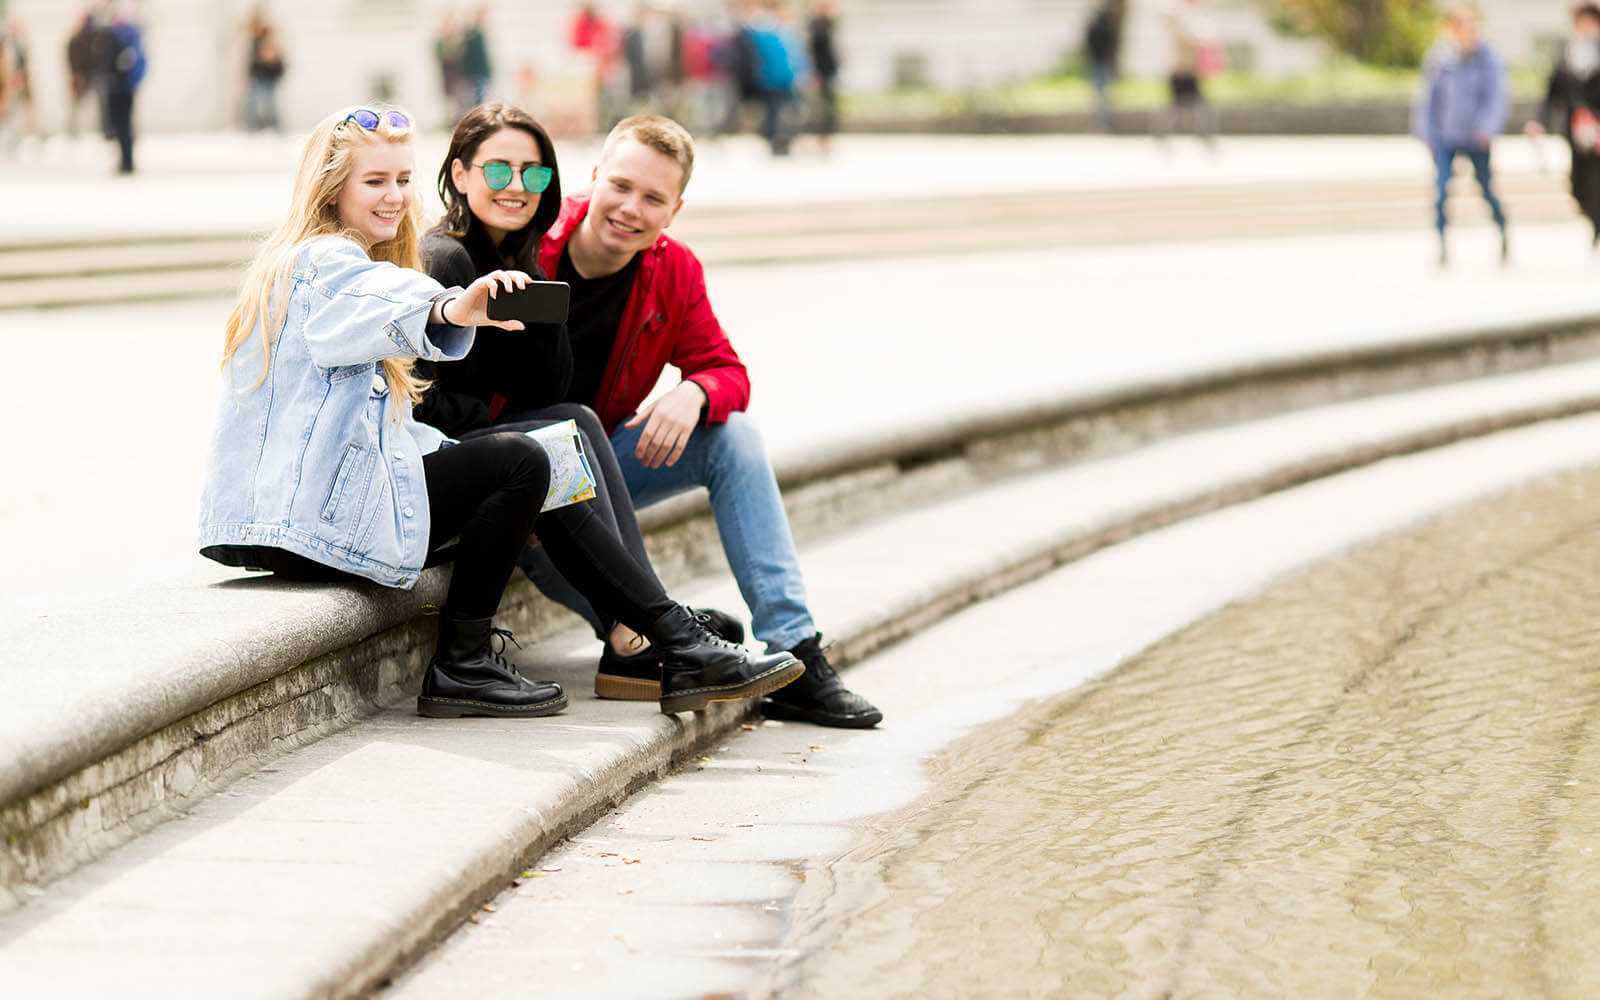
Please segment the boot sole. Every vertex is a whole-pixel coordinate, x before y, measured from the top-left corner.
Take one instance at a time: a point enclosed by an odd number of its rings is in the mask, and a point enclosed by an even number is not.
[[[661,697],[661,687],[660,682],[616,675],[596,674],[594,688],[597,697],[604,699],[632,701],[655,701]]]
[[[662,713],[673,714],[700,710],[713,701],[734,701],[755,698],[779,689],[801,676],[804,672],[804,665],[796,658],[741,683],[729,685],[704,687],[675,692],[659,699]]]
[[[762,704],[761,709],[765,717],[789,721],[802,721],[825,727],[859,729],[872,728],[882,721],[883,716],[881,711],[874,711],[857,715],[840,715],[817,710],[808,710],[770,699]]]
[[[523,706],[514,706],[464,699],[452,699],[418,696],[417,715],[428,718],[458,718],[466,716],[478,716],[515,718],[547,716],[558,713],[568,707],[568,697],[564,692],[556,698]]]

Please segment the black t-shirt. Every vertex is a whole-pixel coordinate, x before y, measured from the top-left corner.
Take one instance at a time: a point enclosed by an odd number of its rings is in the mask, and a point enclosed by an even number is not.
[[[556,280],[567,282],[571,287],[568,319],[566,325],[572,348],[573,372],[567,400],[591,406],[595,404],[638,268],[638,254],[634,255],[622,269],[613,274],[593,279],[585,279],[577,272],[568,248],[563,250],[558,266]]]

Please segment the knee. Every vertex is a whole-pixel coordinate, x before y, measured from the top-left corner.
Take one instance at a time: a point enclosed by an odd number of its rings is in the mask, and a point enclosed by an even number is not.
[[[757,462],[765,464],[767,460],[764,440],[755,422],[744,413],[735,411],[725,423],[711,425],[702,432],[707,434],[711,452],[718,461],[742,463]]]
[[[591,440],[601,440],[607,437],[604,428],[595,412],[589,406],[579,403],[561,403],[550,408],[548,412],[552,413],[558,419],[572,419],[579,429]]]
[[[501,480],[505,488],[524,489],[541,492],[547,490],[550,473],[549,458],[543,447],[529,436],[519,433],[496,433],[484,439],[488,453],[486,458],[501,470]]]

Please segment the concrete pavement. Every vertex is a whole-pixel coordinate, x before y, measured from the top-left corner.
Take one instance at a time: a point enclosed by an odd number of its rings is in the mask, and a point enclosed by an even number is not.
[[[1495,267],[1489,234],[1466,227],[1458,236],[1457,271],[1434,273],[1426,233],[995,255],[777,269],[733,269],[713,275],[712,296],[751,364],[758,389],[755,410],[781,463],[799,461],[815,450],[915,434],[924,427],[1027,400],[1056,401],[1136,381],[1227,368],[1255,360],[1401,341],[1484,323],[1595,314],[1585,233],[1577,223],[1519,230],[1515,266]],[[217,917],[218,959],[261,959],[234,903],[217,904],[215,876],[232,864],[241,900],[263,890],[259,855],[234,845],[280,843],[273,861],[286,876],[312,860],[336,866],[365,831],[414,830],[420,838],[394,842],[390,861],[353,873],[327,911],[314,956],[258,980],[266,996],[314,983],[357,982],[418,946],[539,845],[658,770],[696,738],[641,706],[590,706],[545,728],[554,742],[530,759],[527,727],[436,727],[391,712],[258,775],[245,800],[200,800],[197,826],[169,825],[24,911],[15,937],[32,943],[11,954],[71,956],[87,919],[97,940],[133,905],[151,935],[128,944],[159,975],[164,922],[138,900],[171,871],[204,872],[205,902],[166,896],[171,908]],[[11,602],[18,628],[35,629],[68,608],[134,628],[146,606],[167,622],[188,589],[226,576],[188,553],[197,465],[213,399],[216,333],[227,304],[216,300],[163,306],[6,313],[0,320],[19,357],[53,357],[70,343],[72,364],[13,371],[1,413],[24,454],[35,500],[4,513],[37,528],[5,554],[44,586]],[[976,503],[963,520],[947,510],[909,513],[876,536],[864,575],[860,534],[806,554],[826,627],[848,636],[868,636],[921,600],[916,582],[965,573],[962,534],[928,547],[928,558],[955,559],[937,571],[904,562],[908,536],[924,542],[1004,508]],[[1145,454],[1145,482],[1171,490],[1178,459],[1213,474],[1219,462],[1248,477],[1262,472],[1264,439],[1193,452],[1191,442]],[[1029,508],[1059,517],[1062,496],[1117,499],[1102,466],[1082,469],[1076,486],[1039,485]],[[363,792],[400,771],[415,778],[376,812],[318,816],[307,796],[362,806]],[[1380,437],[1432,412],[1404,398],[1364,412]],[[1045,520],[1016,518],[1012,558],[1036,554]],[[1306,458],[1307,428],[1278,424],[1283,461]],[[577,652],[551,664],[566,683],[581,691],[590,654]],[[1592,427],[1578,427],[1554,464],[1588,460]],[[726,583],[700,581],[682,596],[732,606]],[[309,896],[287,882],[265,911],[281,917]],[[225,597],[246,614],[245,590],[204,588],[207,609]],[[478,879],[441,907],[441,885],[471,873]],[[54,420],[51,449],[34,448],[43,418]],[[1322,415],[1340,435],[1362,425],[1343,415]],[[288,813],[313,819],[284,842]],[[507,779],[528,795],[520,806],[505,797]],[[273,604],[293,642],[292,608]],[[499,818],[468,833],[450,824],[481,821],[492,812]],[[471,842],[473,859],[436,852]],[[397,912],[415,917],[405,929],[390,922]],[[434,799],[454,806],[411,813]],[[116,674],[115,656],[95,667]],[[212,986],[200,965],[196,988]]]
[[[687,199],[689,228],[695,208],[866,202],[882,199],[932,199],[923,209],[935,213],[939,196],[976,192],[1008,194],[1048,191],[1292,182],[1318,183],[1363,178],[1416,178],[1424,198],[1431,169],[1427,154],[1415,140],[1399,137],[1242,137],[1222,139],[1212,151],[1184,137],[1163,145],[1144,137],[1062,136],[892,136],[842,135],[826,157],[802,144],[792,158],[774,160],[759,141],[745,135],[701,143]],[[0,189],[8,208],[0,245],[75,242],[112,237],[263,230],[278,224],[284,212],[301,138],[265,135],[199,134],[144,137],[141,141],[139,172],[129,177],[111,176],[108,152],[96,140],[56,141],[19,158],[0,161]],[[1566,169],[1565,145],[1553,139],[1534,144],[1521,137],[1502,137],[1495,146],[1496,169],[1507,176],[1541,172],[1559,174]],[[567,192],[586,182],[598,152],[597,143],[562,141],[557,149]],[[418,178],[435,208],[434,181],[448,136],[424,132],[415,141]]]

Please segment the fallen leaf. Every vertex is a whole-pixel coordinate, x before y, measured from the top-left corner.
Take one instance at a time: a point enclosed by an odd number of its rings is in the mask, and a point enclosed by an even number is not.
[[[710,842],[714,841],[717,838],[705,836],[694,836],[690,838],[695,841]]]
[[[543,866],[540,870],[543,872],[558,872],[562,870],[562,866],[552,864]]]
[[[496,908],[494,905],[485,903],[481,906],[481,910],[487,912],[491,913],[496,912]]]

